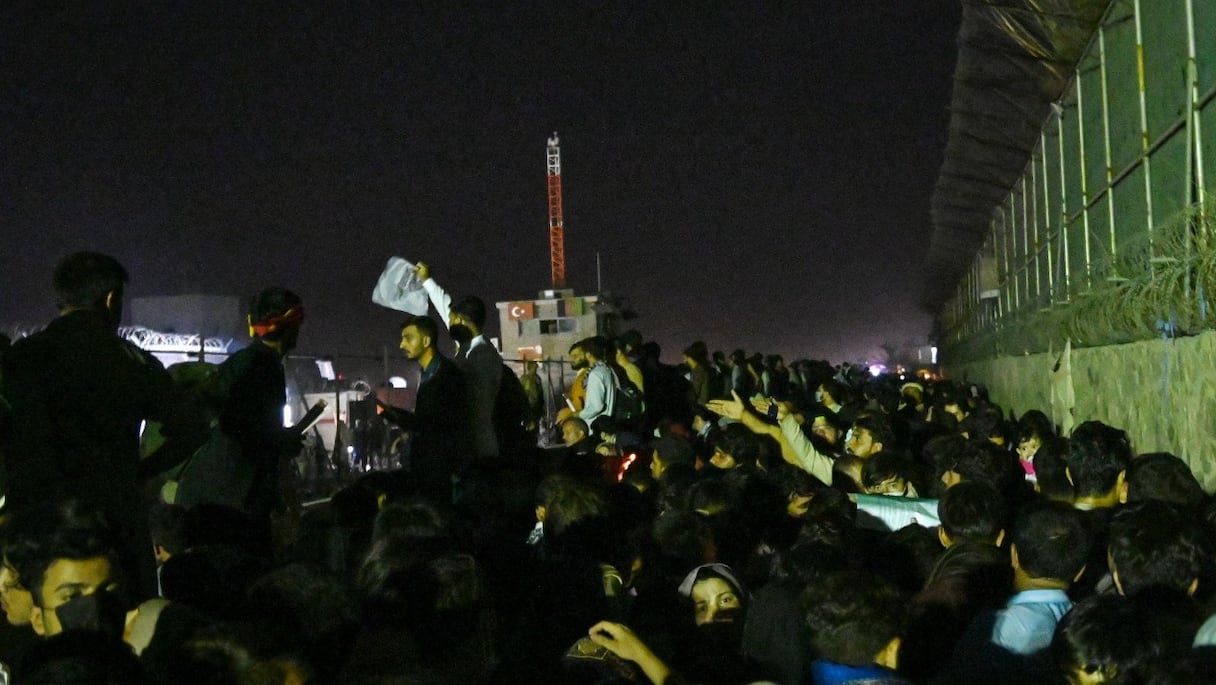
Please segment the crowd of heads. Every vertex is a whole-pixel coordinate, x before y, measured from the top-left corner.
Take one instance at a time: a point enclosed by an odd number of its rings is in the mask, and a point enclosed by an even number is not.
[[[989,400],[983,386],[867,374],[859,368],[745,352],[711,352],[702,341],[686,346],[681,365],[664,364],[657,346],[633,332],[616,340],[596,336],[579,341],[571,352],[579,368],[602,363],[624,380],[634,366],[644,384],[645,410],[636,420],[568,418],[552,429],[561,446],[521,450],[492,461],[473,461],[455,477],[451,500],[435,501],[407,468],[366,474],[297,521],[285,543],[267,546],[246,513],[218,505],[155,505],[149,527],[158,568],[158,599],[130,595],[130,568],[113,522],[81,502],[56,500],[3,522],[0,592],[10,629],[39,636],[12,664],[21,682],[328,683],[580,683],[639,682],[750,683],[923,682],[1198,683],[1215,663],[1216,623],[1204,625],[1216,605],[1216,507],[1181,457],[1165,453],[1138,454],[1126,431],[1091,420],[1064,436],[1041,410],[1016,416]],[[302,305],[289,291],[266,291],[250,307],[250,326],[269,340],[297,329]],[[55,288],[64,307],[103,298],[126,280],[120,266],[104,283],[76,277],[64,266]],[[402,325],[403,349],[416,360],[439,339],[434,320],[415,316]],[[469,298],[452,304],[453,333],[480,335],[485,307]],[[929,512],[931,520],[886,527],[866,512],[888,509]],[[707,411],[705,399],[740,403],[747,420]],[[1034,610],[1012,645],[1008,623]],[[797,450],[830,466],[812,476]]]

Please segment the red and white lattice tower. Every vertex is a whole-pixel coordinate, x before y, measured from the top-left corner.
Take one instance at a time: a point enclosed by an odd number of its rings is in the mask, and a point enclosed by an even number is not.
[[[562,213],[560,154],[558,136],[556,132],[547,140],[547,181],[549,216],[549,235],[551,262],[551,275],[553,288],[564,288],[566,284],[565,266],[564,233]]]

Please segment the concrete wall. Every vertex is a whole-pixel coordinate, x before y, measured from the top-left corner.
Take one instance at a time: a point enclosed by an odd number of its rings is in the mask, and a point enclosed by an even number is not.
[[[1076,424],[1093,419],[1127,430],[1137,453],[1168,451],[1185,460],[1207,491],[1216,491],[1216,368],[1216,331],[1173,340],[1153,340],[1113,346],[1071,350],[1070,358],[1072,391],[1075,398],[1072,414]],[[1058,351],[1054,353],[1000,358],[953,366],[946,360],[944,367],[947,377],[987,385],[991,399],[1007,411],[1019,414],[1036,407],[1057,418],[1063,408],[1058,400],[1052,412],[1052,370],[1062,354]]]

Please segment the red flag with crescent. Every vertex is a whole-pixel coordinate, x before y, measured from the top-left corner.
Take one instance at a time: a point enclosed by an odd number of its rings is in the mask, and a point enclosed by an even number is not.
[[[509,320],[516,321],[521,320],[532,319],[535,315],[533,302],[511,302],[508,307],[508,314]]]

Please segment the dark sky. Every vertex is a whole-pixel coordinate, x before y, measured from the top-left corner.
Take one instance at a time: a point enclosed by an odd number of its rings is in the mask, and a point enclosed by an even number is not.
[[[926,339],[931,317],[918,306],[930,232],[929,203],[944,148],[960,6],[956,0],[816,0],[784,3],[214,3],[210,2],[70,3],[70,11],[32,3],[0,9],[0,232],[0,322],[43,323],[53,315],[48,273],[59,256],[83,248],[113,253],[132,271],[131,295],[196,293],[248,295],[266,285],[281,284],[301,292],[309,312],[301,351],[371,353],[395,341],[399,315],[370,303],[370,288],[390,254],[429,261],[437,280],[457,295],[471,291],[489,302],[530,297],[549,285],[544,147],[553,130],[562,137],[568,279],[581,295],[595,291],[597,252],[602,255],[604,288],[626,296],[641,316],[633,325],[662,344],[668,362],[697,337],[711,346],[844,361],[880,354],[878,344]]]

